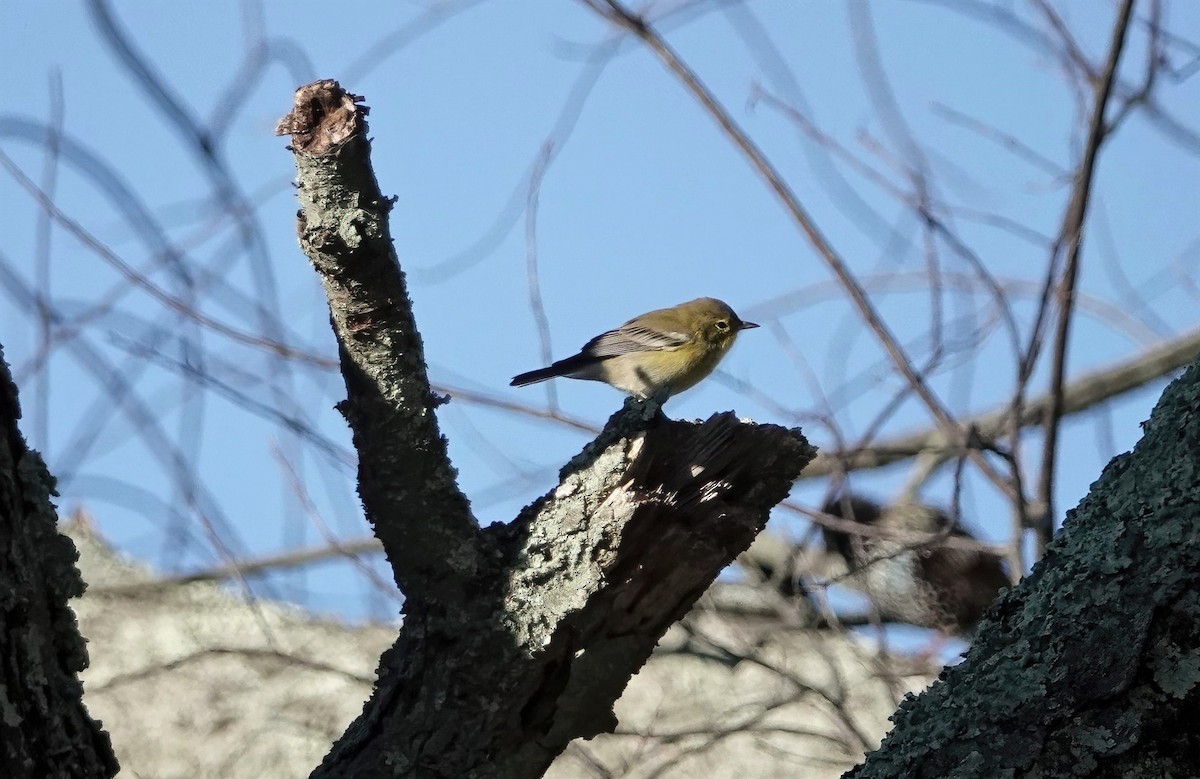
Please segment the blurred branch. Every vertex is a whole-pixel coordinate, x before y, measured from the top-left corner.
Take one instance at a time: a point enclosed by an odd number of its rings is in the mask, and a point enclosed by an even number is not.
[[[283,343],[281,301],[265,238],[254,216],[255,211],[220,149],[222,127],[207,128],[156,69],[153,62],[142,53],[119,23],[108,0],[87,0],[87,6],[96,30],[136,85],[140,87],[149,102],[184,137],[184,147],[195,156],[208,178],[213,201],[236,227],[242,249],[245,253],[260,305],[258,323],[268,340]],[[276,364],[276,372],[286,378],[290,375],[290,367],[285,360]],[[243,90],[252,91],[254,84],[242,82],[238,85]]]
[[[1115,21],[1108,59],[1095,88],[1095,94],[1082,161],[1077,170],[1072,195],[1057,248],[1066,247],[1067,254],[1062,278],[1057,287],[1057,317],[1055,337],[1051,359],[1050,402],[1044,421],[1043,451],[1038,492],[1040,516],[1035,519],[1034,526],[1037,557],[1042,557],[1054,533],[1054,489],[1059,431],[1064,409],[1064,391],[1068,345],[1074,309],[1074,299],[1086,219],[1098,154],[1109,132],[1105,117],[1129,27],[1134,4],[1133,0],[1123,0]],[[1049,15],[1053,10],[1043,4]]]
[[[52,221],[45,210],[39,208],[35,238],[35,278],[34,287],[42,304],[36,306],[37,334],[37,350],[41,353],[49,353],[52,341],[52,325],[49,304],[51,299]],[[64,125],[63,84],[61,70],[56,69],[51,75],[49,84],[50,118],[46,125],[45,158],[39,187],[50,201],[54,200],[58,183]],[[36,400],[33,413],[33,440],[44,456],[49,456],[49,373],[42,373],[35,378],[33,389]]]
[[[1194,657],[1200,581],[1200,545],[1186,541],[1194,536],[1195,507],[1200,500],[1200,359],[1165,390],[1133,451],[1117,458],[1096,481],[1034,571],[990,608],[963,663],[945,671],[934,685],[896,711],[892,733],[847,779],[881,779],[902,776],[1070,776],[1086,765],[1085,774],[1108,776],[1194,775],[1198,761],[1189,740],[1191,715],[1200,695],[1194,672],[1183,671],[1182,658]],[[1118,722],[1154,724],[1148,727],[1113,725]],[[1103,739],[1091,740],[1083,734],[1106,733]]]
[[[1065,179],[1069,172],[1056,162],[1033,149],[1016,137],[965,113],[943,103],[935,101],[930,107],[935,114],[941,114],[953,123],[957,124],[1000,146],[1015,156],[1056,179]]]
[[[1149,350],[1113,367],[1085,374],[1063,386],[1061,394],[1061,416],[1086,410],[1186,366],[1200,350],[1200,330]],[[868,447],[838,452],[822,452],[803,472],[801,479],[815,478],[841,472],[877,468],[910,458],[928,450],[950,448],[941,431],[929,430],[889,439]],[[1002,408],[963,421],[983,438],[990,439],[1002,436],[1008,427],[1012,409],[1006,404]],[[1049,392],[1023,405],[1019,426],[1041,425],[1054,406],[1055,397]]]
[[[894,365],[928,409],[947,438],[966,443],[967,430],[959,425],[926,383],[924,373],[917,370],[889,328],[871,302],[859,281],[832,247],[781,175],[701,80],[644,18],[628,10],[617,0],[581,0],[604,18],[623,28],[643,41],[678,79],[743,154],[784,206],[816,251],[840,282],[867,326],[875,334]],[[1024,497],[1014,494],[1012,484],[975,451],[969,449],[969,455],[980,470],[1002,494],[1019,501]]]
[[[131,595],[150,590],[158,590],[164,587],[183,585],[199,582],[216,581],[233,578],[249,578],[262,573],[296,568],[329,561],[331,558],[380,553],[384,550],[376,537],[333,542],[307,548],[289,550],[281,553],[228,562],[218,566],[179,575],[169,575],[142,582],[116,585],[89,587],[89,593],[117,596]]]
[[[238,530],[225,515],[151,405],[143,399],[136,386],[137,373],[113,362],[104,352],[90,342],[90,338],[76,337],[65,342],[65,349],[86,373],[92,377],[103,391],[100,401],[102,411],[86,414],[88,419],[104,419],[116,412],[128,419],[131,427],[171,478],[172,483],[183,497],[180,501],[198,520],[216,553],[226,560],[234,560],[243,546]],[[39,307],[48,312],[56,326],[61,325],[60,315],[34,291],[25,286],[6,257],[0,254],[0,287],[16,290],[13,299],[28,313]],[[73,437],[64,448],[56,477],[66,483],[75,475],[75,470],[91,451],[98,435],[98,427],[93,426],[88,434]],[[184,515],[171,513],[172,520]],[[0,151],[0,164],[6,158]]]
[[[509,400],[486,393],[458,386],[435,384],[434,391],[448,395],[453,399],[459,399],[467,403],[494,408],[523,416],[555,422],[569,428],[592,435],[599,434],[601,427],[589,421],[568,415],[557,409],[541,409],[527,404]]]
[[[260,348],[264,352],[295,360],[320,366],[328,364],[328,361],[288,345],[278,338],[268,337],[233,327],[204,313],[190,301],[172,294],[156,284],[59,208],[16,164],[8,155],[0,150],[0,165],[38,204],[55,222],[116,271],[130,284],[141,289],[167,308],[204,327],[235,342]]]
[[[1086,411],[1184,367],[1200,350],[1200,330],[1189,335],[1152,349],[1127,362],[1085,375],[1065,386],[1063,394],[1063,415]],[[376,538],[363,538],[224,563],[219,566],[176,576],[165,577],[150,583],[101,589],[104,593],[142,590],[148,587],[225,579],[239,575],[249,577],[271,570],[305,566],[343,556],[383,551]],[[883,441],[873,446],[818,454],[800,476],[803,481],[845,472],[882,467],[912,458],[924,452],[944,449],[944,439],[938,431],[925,431]],[[465,400],[559,423],[586,433],[596,434],[600,429],[588,422],[501,400],[460,388],[439,386],[438,389]],[[986,438],[1001,437],[1007,428],[1008,411],[1005,407],[964,421]],[[1038,425],[1048,410],[1052,398],[1047,393],[1024,406],[1023,426]],[[858,528],[848,521],[822,517],[833,528],[892,538],[898,537],[894,531]],[[972,549],[982,548],[979,542],[947,539],[946,544]],[[784,502],[798,512],[804,507]]]
[[[334,674],[360,684],[371,684],[373,677],[356,673],[334,665],[305,657],[301,654],[273,649],[262,649],[250,647],[211,647],[197,650],[179,657],[113,676],[101,682],[89,683],[88,691],[110,690],[128,684],[170,673],[193,664],[199,664],[212,657],[235,657],[246,661],[265,660],[278,662],[285,667]]]

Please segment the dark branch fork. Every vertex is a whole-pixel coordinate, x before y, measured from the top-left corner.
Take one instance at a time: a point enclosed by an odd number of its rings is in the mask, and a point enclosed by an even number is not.
[[[663,418],[655,401],[628,401],[584,451],[563,469],[558,487],[522,512],[513,523],[480,529],[459,489],[434,412],[441,400],[430,389],[422,346],[386,221],[391,204],[380,192],[369,162],[365,107],[333,81],[319,81],[297,90],[294,110],[278,125],[280,134],[291,134],[298,172],[300,242],[325,286],[348,394],[340,409],[351,426],[359,460],[359,488],[365,511],[406,596],[404,625],[393,648],[384,654],[373,698],[313,776],[388,776],[398,765],[433,776],[538,776],[572,739],[613,729],[612,705],[669,625],[685,613],[724,567],[748,546],[815,451],[796,430],[744,422],[726,412],[699,424]]]

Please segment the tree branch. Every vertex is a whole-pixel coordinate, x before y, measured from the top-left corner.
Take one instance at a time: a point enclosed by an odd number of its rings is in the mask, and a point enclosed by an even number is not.
[[[819,256],[833,273],[867,326],[872,331],[897,370],[926,407],[946,437],[966,444],[967,430],[958,424],[937,395],[928,385],[924,373],[914,366],[905,351],[871,301],[862,285],[816,224],[790,187],[763,152],[743,130],[697,75],[644,18],[630,11],[618,0],[581,0],[603,17],[640,39],[660,60],[717,124],[776,196]],[[976,451],[967,448],[967,453],[982,473],[1003,494],[1015,500],[1024,500],[1023,496],[1016,495],[1012,482],[1001,475]]]
[[[17,393],[0,347],[0,624],[0,760],[5,776],[15,779],[99,778],[114,776],[119,769],[108,736],[83,705],[79,674],[88,664],[87,649],[67,600],[82,594],[85,586],[75,565],[78,555],[72,541],[57,532],[53,480],[40,456],[28,448],[16,424],[20,416]]]
[[[1200,350],[1200,331],[1193,332],[1140,354],[1132,359],[1114,366],[1085,374],[1062,388],[1060,413],[1064,416],[1086,410],[1186,366]],[[821,477],[834,473],[883,467],[931,450],[944,449],[957,451],[940,430],[926,430],[885,440],[869,447],[843,451],[823,452],[805,470],[801,478],[808,479]],[[1003,407],[964,421],[967,426],[975,430],[985,439],[999,438],[1010,428],[1011,404],[1006,403]],[[1050,410],[1055,398],[1047,392],[1022,406],[1019,427],[1041,424]]]
[[[1059,427],[1063,414],[1063,399],[1068,343],[1074,307],[1075,290],[1083,241],[1083,233],[1098,154],[1108,133],[1105,115],[1111,93],[1117,78],[1117,71],[1134,5],[1133,0],[1124,0],[1115,20],[1108,59],[1095,89],[1095,95],[1083,159],[1076,173],[1072,197],[1056,249],[1066,247],[1067,256],[1062,278],[1057,288],[1058,312],[1051,364],[1050,396],[1051,403],[1044,421],[1044,444],[1038,497],[1042,512],[1035,526],[1037,554],[1041,556],[1054,533],[1054,487]]]
[[[727,412],[700,424],[666,420],[648,405],[632,400],[610,420],[603,433],[564,469],[559,486],[527,509],[511,525],[494,525],[485,532],[500,552],[492,570],[480,581],[475,599],[461,612],[445,612],[426,601],[407,600],[405,624],[397,641],[381,660],[381,679],[362,716],[335,747],[314,777],[414,775],[445,777],[538,777],[572,739],[610,731],[617,725],[611,707],[668,627],[689,609],[724,567],[747,548],[814,452],[797,431],[742,422]]]
[[[654,402],[629,400],[588,447],[564,468],[559,486],[508,524],[478,530],[457,487],[437,425],[421,347],[386,224],[387,207],[369,166],[364,107],[332,81],[320,81],[297,90],[294,111],[280,123],[280,133],[291,133],[300,177],[300,241],[325,285],[349,396],[342,409],[354,430],[362,501],[407,596],[401,635],[381,660],[379,680],[369,703],[312,776],[539,777],[571,740],[614,729],[612,705],[668,627],[688,610],[723,568],[747,548],[815,451],[797,430],[742,422],[728,412],[701,424],[669,421]]]
[[[1194,662],[1200,630],[1200,546],[1192,542],[1200,492],[1200,362],[1167,387],[1133,452],[1115,458],[1068,520],[1032,573],[991,607],[963,664],[948,670],[927,692],[900,705],[891,735],[847,779],[879,777],[1112,776],[1138,775],[1195,776],[1200,770],[1190,725],[1200,708],[1200,675]]]
[[[1200,350],[1200,331],[1195,331],[1111,367],[1085,374],[1064,387],[1062,414],[1066,416],[1086,411],[1186,366]],[[383,551],[377,539],[370,537],[294,550],[229,563],[142,583],[101,587],[104,594],[134,592],[170,585],[254,575],[267,571],[306,566],[333,558]],[[800,475],[801,480],[821,478],[831,474],[882,467],[939,449],[952,453],[957,450],[946,447],[944,437],[938,430],[926,430],[881,441],[873,446],[819,453]],[[1001,408],[963,421],[986,439],[1000,438],[1010,427],[1008,420],[1011,410],[1006,404]],[[1043,421],[1052,399],[1048,392],[1024,406],[1020,426],[1035,426]],[[586,423],[525,407],[510,410],[551,419],[583,431],[600,432]],[[470,400],[507,408],[502,400],[456,388],[447,388],[457,398],[464,395]]]
[[[366,513],[386,551],[398,584],[408,597],[434,596],[450,607],[464,603],[483,554],[478,528],[457,483],[434,412],[439,400],[430,390],[423,349],[386,220],[392,204],[382,196],[370,165],[365,116],[368,110],[333,81],[318,81],[297,90],[293,110],[278,124],[277,133],[291,135],[298,176],[300,244],[320,276],[327,295],[348,397],[339,407],[353,430],[353,441],[359,455],[359,489]]]

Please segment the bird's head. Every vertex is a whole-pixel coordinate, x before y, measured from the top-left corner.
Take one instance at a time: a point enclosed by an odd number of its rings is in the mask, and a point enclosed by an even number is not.
[[[705,297],[684,303],[679,307],[681,316],[687,324],[690,330],[695,333],[700,340],[721,351],[729,349],[740,331],[760,327],[755,323],[743,321],[726,303],[718,299]]]

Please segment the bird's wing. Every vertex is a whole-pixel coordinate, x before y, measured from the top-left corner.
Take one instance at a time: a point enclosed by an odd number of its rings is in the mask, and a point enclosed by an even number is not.
[[[627,324],[617,329],[606,332],[594,338],[583,347],[581,354],[596,358],[605,358],[635,352],[670,350],[675,349],[687,343],[690,339],[686,333],[655,330],[636,325]]]

